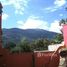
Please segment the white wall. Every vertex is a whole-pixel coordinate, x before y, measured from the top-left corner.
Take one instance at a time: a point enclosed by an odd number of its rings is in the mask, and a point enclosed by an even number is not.
[[[59,46],[62,46],[62,44],[55,44],[53,45],[49,45],[48,47],[48,51],[53,51],[57,50]]]

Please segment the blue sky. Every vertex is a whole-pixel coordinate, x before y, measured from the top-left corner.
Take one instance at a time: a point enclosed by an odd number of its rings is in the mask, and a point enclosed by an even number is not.
[[[2,28],[14,28],[29,29],[44,29],[50,31],[56,32],[60,32],[59,21],[64,18],[67,18],[67,10],[66,12],[65,7],[67,7],[67,1],[65,0],[0,0],[1,4],[2,2],[3,8],[2,23]]]

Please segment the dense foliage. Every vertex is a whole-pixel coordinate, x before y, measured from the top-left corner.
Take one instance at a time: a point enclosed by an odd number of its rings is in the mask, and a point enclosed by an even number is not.
[[[43,38],[35,40],[34,40],[30,42],[31,41],[29,41],[25,38],[24,38],[20,41],[21,42],[15,45],[15,43],[10,42],[6,44],[6,47],[4,48],[9,49],[10,52],[19,52],[17,53],[26,52],[30,52],[36,50],[41,50],[39,51],[43,50],[47,50],[48,48],[49,43],[50,45],[50,41],[46,39],[41,39]]]
[[[9,49],[9,51],[14,53],[15,52],[19,53],[23,52],[27,52],[38,51],[47,50],[48,49],[48,45],[59,43],[61,43],[63,41],[63,37],[62,34],[57,34],[55,38],[53,40],[49,40],[47,39],[41,38],[31,41],[30,41],[26,38],[22,38],[20,42],[16,44],[12,42],[10,42],[6,43],[6,47],[4,48]]]

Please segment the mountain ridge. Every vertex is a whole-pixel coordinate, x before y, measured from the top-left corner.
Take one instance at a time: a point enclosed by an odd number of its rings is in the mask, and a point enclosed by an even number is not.
[[[16,43],[20,41],[23,37],[27,38],[29,40],[33,40],[41,38],[45,38],[50,39],[50,40],[54,38],[58,33],[53,32],[41,29],[21,29],[17,28],[5,29],[4,27],[3,32],[3,40],[7,42],[10,41],[12,41]]]

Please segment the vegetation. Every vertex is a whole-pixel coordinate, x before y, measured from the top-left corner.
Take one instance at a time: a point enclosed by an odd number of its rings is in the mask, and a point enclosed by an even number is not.
[[[44,38],[37,39],[33,41],[30,42],[30,41],[25,38],[21,39],[20,43],[16,44],[12,42],[9,42],[7,43],[5,48],[9,50],[9,51],[13,53],[17,52],[15,53],[27,52],[31,52],[35,50],[39,50],[37,51],[41,50],[39,51],[46,50],[48,49],[48,45],[52,44],[61,43],[63,40],[63,38],[61,34],[59,34],[57,35],[56,36],[53,40],[43,39]]]
[[[63,40],[63,32],[61,28],[60,32],[61,30],[62,34],[57,34],[57,36],[55,37],[53,42],[56,43],[61,43]],[[63,29],[63,25],[66,24],[67,24],[67,18],[65,19],[61,19],[59,23],[60,27],[61,25]]]
[[[47,50],[48,48],[49,42],[50,44],[49,40],[45,39],[38,39],[34,41],[33,40],[31,47],[32,45],[33,50]]]
[[[16,44],[12,42],[9,42],[7,43],[5,48],[9,49],[11,52],[19,52],[17,53],[26,52],[30,52],[36,50],[41,50],[39,51],[43,50],[47,50],[48,49],[48,45],[53,44],[57,44],[58,42],[58,44],[62,42],[63,40],[63,35],[61,34],[57,34],[54,39],[50,40],[43,38],[36,39],[32,41],[27,40],[27,38],[22,38],[20,42],[21,43]],[[59,23],[61,26],[63,24],[67,24],[67,19],[62,19]]]
[[[46,39],[42,39],[42,38],[35,40],[31,42],[29,41],[25,38],[24,38],[19,42],[21,43],[15,44],[12,42],[7,43],[5,48],[9,50],[9,51],[14,53],[15,52],[19,53],[24,52],[31,52],[35,50],[47,50],[48,48],[49,43],[50,45],[50,41]]]
[[[62,24],[67,24],[67,18],[65,19],[61,19],[59,23],[60,27]]]
[[[57,34],[55,38],[54,38],[52,42],[55,44],[58,44],[56,43],[60,44],[63,40],[63,35],[61,34]]]
[[[7,42],[5,48],[9,49],[10,50],[16,46],[16,44],[12,42],[8,42],[8,44]]]

